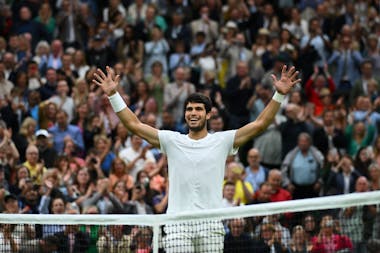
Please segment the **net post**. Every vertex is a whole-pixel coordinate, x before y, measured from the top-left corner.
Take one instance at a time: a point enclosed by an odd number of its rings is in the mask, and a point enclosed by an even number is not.
[[[158,253],[159,251],[159,245],[160,229],[160,225],[158,224],[154,224],[153,229],[153,253]]]

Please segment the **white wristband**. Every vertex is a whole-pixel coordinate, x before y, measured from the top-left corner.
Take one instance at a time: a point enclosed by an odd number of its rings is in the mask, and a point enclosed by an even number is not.
[[[121,96],[117,91],[116,93],[108,97],[109,100],[114,111],[117,113],[121,111],[127,107],[127,106],[125,102]]]
[[[276,91],[273,96],[273,97],[271,98],[277,102],[282,103],[284,100],[285,99],[285,95],[283,95]]]

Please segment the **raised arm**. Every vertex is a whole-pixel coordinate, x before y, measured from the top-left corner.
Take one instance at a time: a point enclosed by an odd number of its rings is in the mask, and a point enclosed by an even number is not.
[[[94,73],[94,77],[93,82],[101,87],[104,93],[108,95],[111,105],[123,124],[128,130],[146,140],[155,147],[159,147],[158,130],[148,125],[142,123],[133,112],[129,109],[124,101],[120,95],[117,91],[117,88],[120,78],[119,74],[115,76],[114,70],[107,66],[106,69],[106,73],[99,69]]]
[[[280,107],[281,103],[284,99],[284,96],[289,93],[292,87],[297,83],[301,81],[300,79],[297,79],[298,73],[293,66],[288,70],[285,64],[282,69],[281,78],[277,80],[276,76],[272,74],[272,77],[276,91],[272,99],[269,103],[260,114],[256,120],[238,129],[236,133],[234,143],[234,147],[238,147],[242,145],[265,130],[272,122],[274,118]]]

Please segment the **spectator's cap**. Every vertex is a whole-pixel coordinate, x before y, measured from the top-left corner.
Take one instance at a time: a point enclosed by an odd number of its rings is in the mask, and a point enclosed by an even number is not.
[[[49,137],[49,132],[47,130],[43,129],[38,129],[40,130],[36,131],[35,135],[36,137],[43,136],[47,138]]]
[[[101,34],[97,34],[93,37],[94,41],[102,41],[103,39],[102,35]]]
[[[259,35],[266,35],[266,36],[270,35],[270,33],[268,29],[266,28],[260,28],[258,32]]]
[[[15,200],[13,201],[17,201],[18,200],[16,195],[12,194],[7,194],[4,198],[4,202],[7,203],[10,201]]]
[[[320,97],[323,97],[331,95],[331,93],[329,89],[327,88],[322,88],[320,92]]]
[[[227,28],[234,29],[238,29],[238,28],[237,24],[233,21],[228,21],[225,26]]]

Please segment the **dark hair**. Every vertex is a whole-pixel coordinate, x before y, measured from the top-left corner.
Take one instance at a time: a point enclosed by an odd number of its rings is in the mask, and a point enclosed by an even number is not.
[[[184,106],[184,113],[186,110],[186,106],[187,108],[188,103],[200,103],[204,104],[206,112],[207,113],[209,113],[210,112],[212,107],[212,103],[209,97],[206,96],[200,93],[192,93],[194,94],[190,94],[185,101]]]

